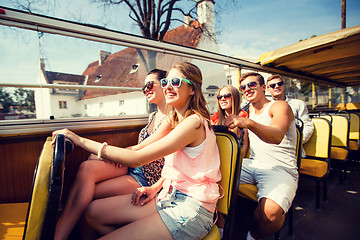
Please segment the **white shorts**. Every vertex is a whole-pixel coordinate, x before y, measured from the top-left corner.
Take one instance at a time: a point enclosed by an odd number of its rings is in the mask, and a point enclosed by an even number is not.
[[[241,174],[240,179],[240,184],[244,184],[244,183],[256,185],[258,189],[257,196],[258,200],[265,197],[274,201],[283,209],[285,214],[291,206],[293,200],[295,196],[298,184],[298,178],[290,174],[281,167],[255,167],[252,163],[250,159],[244,157],[242,164]]]

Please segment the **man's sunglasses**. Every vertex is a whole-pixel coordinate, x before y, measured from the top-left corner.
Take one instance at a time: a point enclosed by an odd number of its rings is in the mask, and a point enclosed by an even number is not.
[[[226,99],[231,97],[231,93],[226,93],[228,94],[221,95],[217,95],[217,99],[220,100],[224,97]]]
[[[277,83],[270,84],[269,87],[274,88],[275,88],[276,85],[279,87],[283,86],[284,82],[282,81],[281,81]]]
[[[189,84],[189,85],[193,85],[193,84],[190,80],[182,78],[177,78],[179,77],[170,79],[164,78],[160,80],[161,86],[162,88],[166,88],[169,82],[173,86],[171,87],[178,88],[181,86],[182,81],[183,81]]]
[[[242,86],[241,84],[239,88],[242,92],[246,90],[246,86],[247,87],[252,90],[257,88],[258,83],[254,81],[248,83],[243,85]]]
[[[144,85],[142,86],[142,90],[145,95],[146,89],[151,90],[153,88],[154,82],[155,81],[149,81]]]

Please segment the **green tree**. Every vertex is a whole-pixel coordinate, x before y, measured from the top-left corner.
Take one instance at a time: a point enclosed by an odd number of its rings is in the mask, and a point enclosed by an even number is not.
[[[10,107],[15,105],[13,100],[10,94],[6,89],[2,88],[0,88],[0,104],[1,104],[3,108],[5,113],[11,112],[10,111]]]
[[[109,19],[108,13],[107,9],[119,6],[129,9],[129,18],[134,22],[141,32],[143,37],[159,41],[163,41],[165,35],[174,23],[179,22],[185,24],[184,16],[187,16],[193,19],[197,19],[197,4],[206,1],[216,2],[213,9],[207,9],[207,11],[212,11],[218,16],[217,20],[220,22],[219,17],[220,13],[224,13],[228,14],[229,11],[236,11],[240,8],[237,5],[237,0],[166,0],[88,0],[90,3],[103,5],[104,9],[104,19]],[[66,4],[70,5],[71,0],[56,1],[52,0],[10,0],[16,8],[33,13],[55,12],[59,4]],[[137,49],[139,55],[143,62],[146,69],[149,70],[156,67],[156,58],[157,52],[151,51],[145,51]],[[202,31],[215,41],[215,36],[212,30],[210,32],[206,25],[200,28]],[[218,27],[217,33],[221,33],[221,27]],[[78,19],[74,21],[83,22]]]
[[[22,88],[18,88],[14,91],[14,95],[16,102],[16,103],[19,107],[19,110],[23,111],[25,109],[31,112],[34,112],[35,110],[35,109],[34,90],[27,90]]]
[[[153,39],[159,41],[163,41],[165,34],[169,30],[172,23],[179,22],[186,24],[184,20],[184,16],[187,16],[193,19],[197,19],[196,5],[201,1],[197,0],[193,1],[183,0],[157,0],[159,1],[151,0],[92,0],[93,3],[101,3],[105,8],[123,4],[122,5],[128,8],[130,18],[138,27],[145,38]],[[151,51],[147,51],[147,59],[145,58],[145,54],[140,49],[136,49],[143,62],[147,71],[155,67],[156,67],[156,58],[157,52]],[[211,32],[205,27],[200,29],[206,33]],[[190,4],[184,4],[184,2],[190,2]],[[215,40],[215,36],[211,37]]]

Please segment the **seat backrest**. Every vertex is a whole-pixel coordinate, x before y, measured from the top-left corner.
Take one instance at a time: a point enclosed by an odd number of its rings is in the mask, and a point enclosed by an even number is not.
[[[72,145],[72,143],[66,140],[64,136],[58,133],[54,146],[51,145],[52,138],[48,137],[44,145],[37,164],[34,175],[32,190],[26,221],[23,238],[24,240],[41,239],[53,239],[54,237],[55,228],[58,216],[58,210],[62,192],[65,156],[66,150],[71,151],[73,147],[66,144]]]
[[[349,139],[354,140],[359,140],[360,138],[360,116],[358,114],[354,113],[350,113],[350,126]]]
[[[330,157],[331,149],[331,142],[332,138],[331,135],[332,131],[332,127],[330,121],[322,117],[314,117],[313,116],[312,121],[314,125],[314,131],[312,135],[308,141],[303,145],[303,147],[308,157],[312,157],[328,159]]]
[[[217,207],[218,211],[225,214],[226,216],[224,228],[224,234],[223,239],[233,239],[233,235],[237,202],[237,195],[239,187],[240,181],[240,174],[242,163],[243,149],[242,147],[244,132],[241,128],[242,136],[240,140],[237,135],[232,132],[228,131],[227,127],[221,126],[214,126],[214,130],[216,135],[216,139],[219,150],[220,156],[220,167],[222,178],[219,183],[223,189],[224,196],[218,200]]]
[[[349,122],[349,118],[347,116],[338,114],[334,115],[333,114],[331,115],[321,115],[321,117],[323,117],[327,119],[331,122],[332,128],[332,145],[330,146],[348,148],[349,142],[349,128],[350,126]]]
[[[346,110],[359,110],[360,108],[360,103],[347,103],[346,106]]]
[[[231,197],[233,194],[234,189],[234,184],[237,184],[238,180],[240,176],[240,170],[242,162],[242,149],[240,145],[240,141],[236,135],[226,129],[221,128],[213,126],[215,127],[216,140],[219,150],[221,163],[220,167],[222,178],[219,184],[222,186],[224,195],[221,199],[218,200],[217,206],[217,210],[222,213],[227,214],[229,210],[231,203]],[[236,195],[238,188],[236,188]]]
[[[298,120],[298,124],[296,124],[296,131],[297,135],[296,144],[296,153],[297,165],[299,171],[301,165],[302,149],[303,130],[303,121],[299,119]]]

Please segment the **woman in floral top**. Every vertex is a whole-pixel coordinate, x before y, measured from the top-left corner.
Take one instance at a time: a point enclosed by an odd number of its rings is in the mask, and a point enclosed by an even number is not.
[[[132,168],[119,165],[103,159],[100,159],[92,153],[88,159],[81,164],[73,186],[71,190],[64,209],[57,224],[55,235],[55,239],[68,239],[69,235],[92,200],[107,197],[132,193],[136,188],[144,186],[150,186],[159,180],[164,163],[164,159],[162,158],[136,168]],[[143,87],[143,91],[149,102],[157,105],[157,111],[150,114],[148,123],[141,131],[139,135],[139,143],[141,142],[153,133],[166,121],[165,116],[166,103],[163,91],[160,85],[160,80],[166,77],[166,71],[156,69],[151,70],[145,79],[145,84]]]

